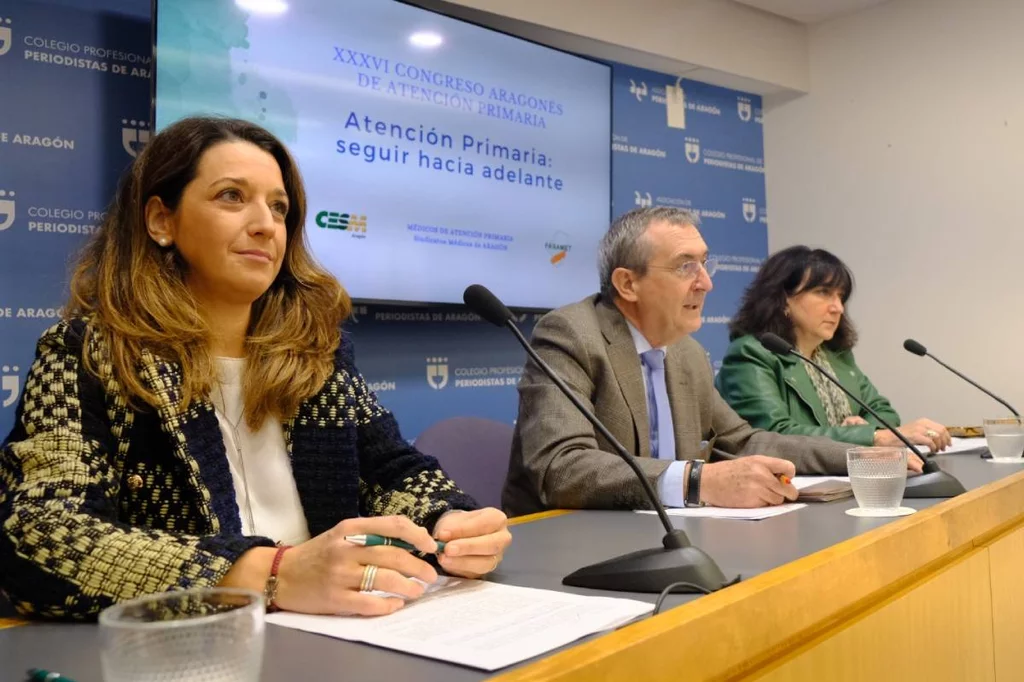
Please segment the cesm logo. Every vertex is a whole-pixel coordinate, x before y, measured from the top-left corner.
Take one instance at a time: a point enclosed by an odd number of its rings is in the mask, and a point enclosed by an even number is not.
[[[0,397],[4,398],[0,403],[0,407],[6,408],[11,406],[17,401],[20,391],[20,379],[18,366],[13,366],[3,365],[0,377]],[[9,393],[5,398],[2,393]]]
[[[426,375],[428,384],[435,390],[441,390],[448,384],[449,376],[447,358],[443,357],[428,357],[426,360]]]
[[[121,130],[122,146],[127,153],[135,159],[150,139],[150,131],[146,122],[141,120],[127,119],[121,119]]]
[[[548,254],[550,264],[555,267],[559,267],[563,263],[572,247],[571,247],[569,235],[560,231],[554,234],[550,240],[545,243],[545,248]]]
[[[700,159],[700,142],[698,138],[688,137],[685,140],[685,155],[688,162],[696,164]]]
[[[15,219],[15,192],[0,189],[0,231],[4,231],[12,225]]]
[[[757,207],[756,200],[751,198],[742,198],[742,211],[745,222],[751,223],[755,221],[757,216]]]
[[[363,215],[331,211],[321,211],[316,215],[315,223],[319,228],[337,230],[349,232],[352,237],[362,239],[366,238],[367,226],[367,217]]]
[[[635,205],[642,208],[651,207],[653,202],[650,192],[647,192],[642,194],[638,191],[634,190],[635,200]]]
[[[0,57],[8,53],[13,43],[12,31],[10,27],[11,23],[11,18],[0,18]]]
[[[644,98],[648,96],[648,88],[646,82],[642,81],[638,86],[631,78],[629,92],[636,98],[638,102],[642,102]]]

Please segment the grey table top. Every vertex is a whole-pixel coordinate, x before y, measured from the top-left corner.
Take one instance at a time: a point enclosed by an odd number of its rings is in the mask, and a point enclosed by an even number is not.
[[[638,549],[660,546],[662,528],[655,517],[627,512],[587,511],[551,518],[512,527],[514,540],[500,568],[491,578],[496,582],[580,593],[629,597],[654,602],[656,595],[602,592],[561,586],[562,577],[580,567]],[[809,506],[795,512],[759,521],[673,518],[673,523],[687,532],[692,542],[713,556],[727,576],[752,577],[888,523],[891,519],[854,518],[842,512],[856,505],[852,499]],[[295,680],[404,680],[466,682],[484,679],[490,674],[459,666],[274,626],[268,626],[262,682],[291,682]],[[35,624],[0,631],[0,681],[19,681],[29,667],[40,667],[61,672],[79,682],[101,682],[98,653],[99,633],[96,625]],[[1022,465],[992,464],[972,453],[936,457],[941,467],[972,489],[1020,471]],[[700,597],[696,595],[672,595],[666,602],[666,609]],[[942,500],[905,500],[904,505],[922,509]]]

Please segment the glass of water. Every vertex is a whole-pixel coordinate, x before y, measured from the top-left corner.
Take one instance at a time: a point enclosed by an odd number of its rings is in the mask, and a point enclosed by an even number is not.
[[[258,682],[262,663],[265,607],[262,596],[253,591],[229,588],[198,588],[150,595],[115,605],[102,611],[99,617],[101,633],[101,661],[105,682]]]
[[[860,447],[847,450],[848,473],[855,499],[861,509],[876,511],[880,514],[893,513],[900,509],[900,505],[905,489],[907,473],[907,452],[906,448],[888,447]]]
[[[996,419],[984,419],[983,427],[989,449],[992,455],[993,461],[1011,462],[1015,461],[1019,462],[1024,454],[1024,420],[1019,417],[1007,417]]]

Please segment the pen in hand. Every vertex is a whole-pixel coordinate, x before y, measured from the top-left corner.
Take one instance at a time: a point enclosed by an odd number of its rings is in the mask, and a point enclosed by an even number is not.
[[[780,482],[783,486],[787,486],[792,484],[792,479],[784,474],[779,474],[777,477]],[[788,498],[784,498],[782,503],[789,502]],[[798,494],[799,497],[799,491]]]
[[[393,546],[410,551],[421,551],[413,545],[400,539],[372,534],[360,534],[358,535],[350,535],[343,537],[346,541],[359,546]],[[446,545],[444,541],[436,540],[438,554],[442,553]]]

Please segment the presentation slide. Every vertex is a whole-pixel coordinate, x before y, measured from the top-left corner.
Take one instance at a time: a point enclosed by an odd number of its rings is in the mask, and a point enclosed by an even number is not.
[[[298,160],[308,192],[307,235],[317,258],[358,299],[409,302],[460,302],[466,285],[481,282],[513,307],[549,308],[577,300],[597,290],[596,248],[610,218],[610,67],[393,0],[160,0],[157,4],[156,131],[189,114],[214,113],[254,120],[280,136]]]

